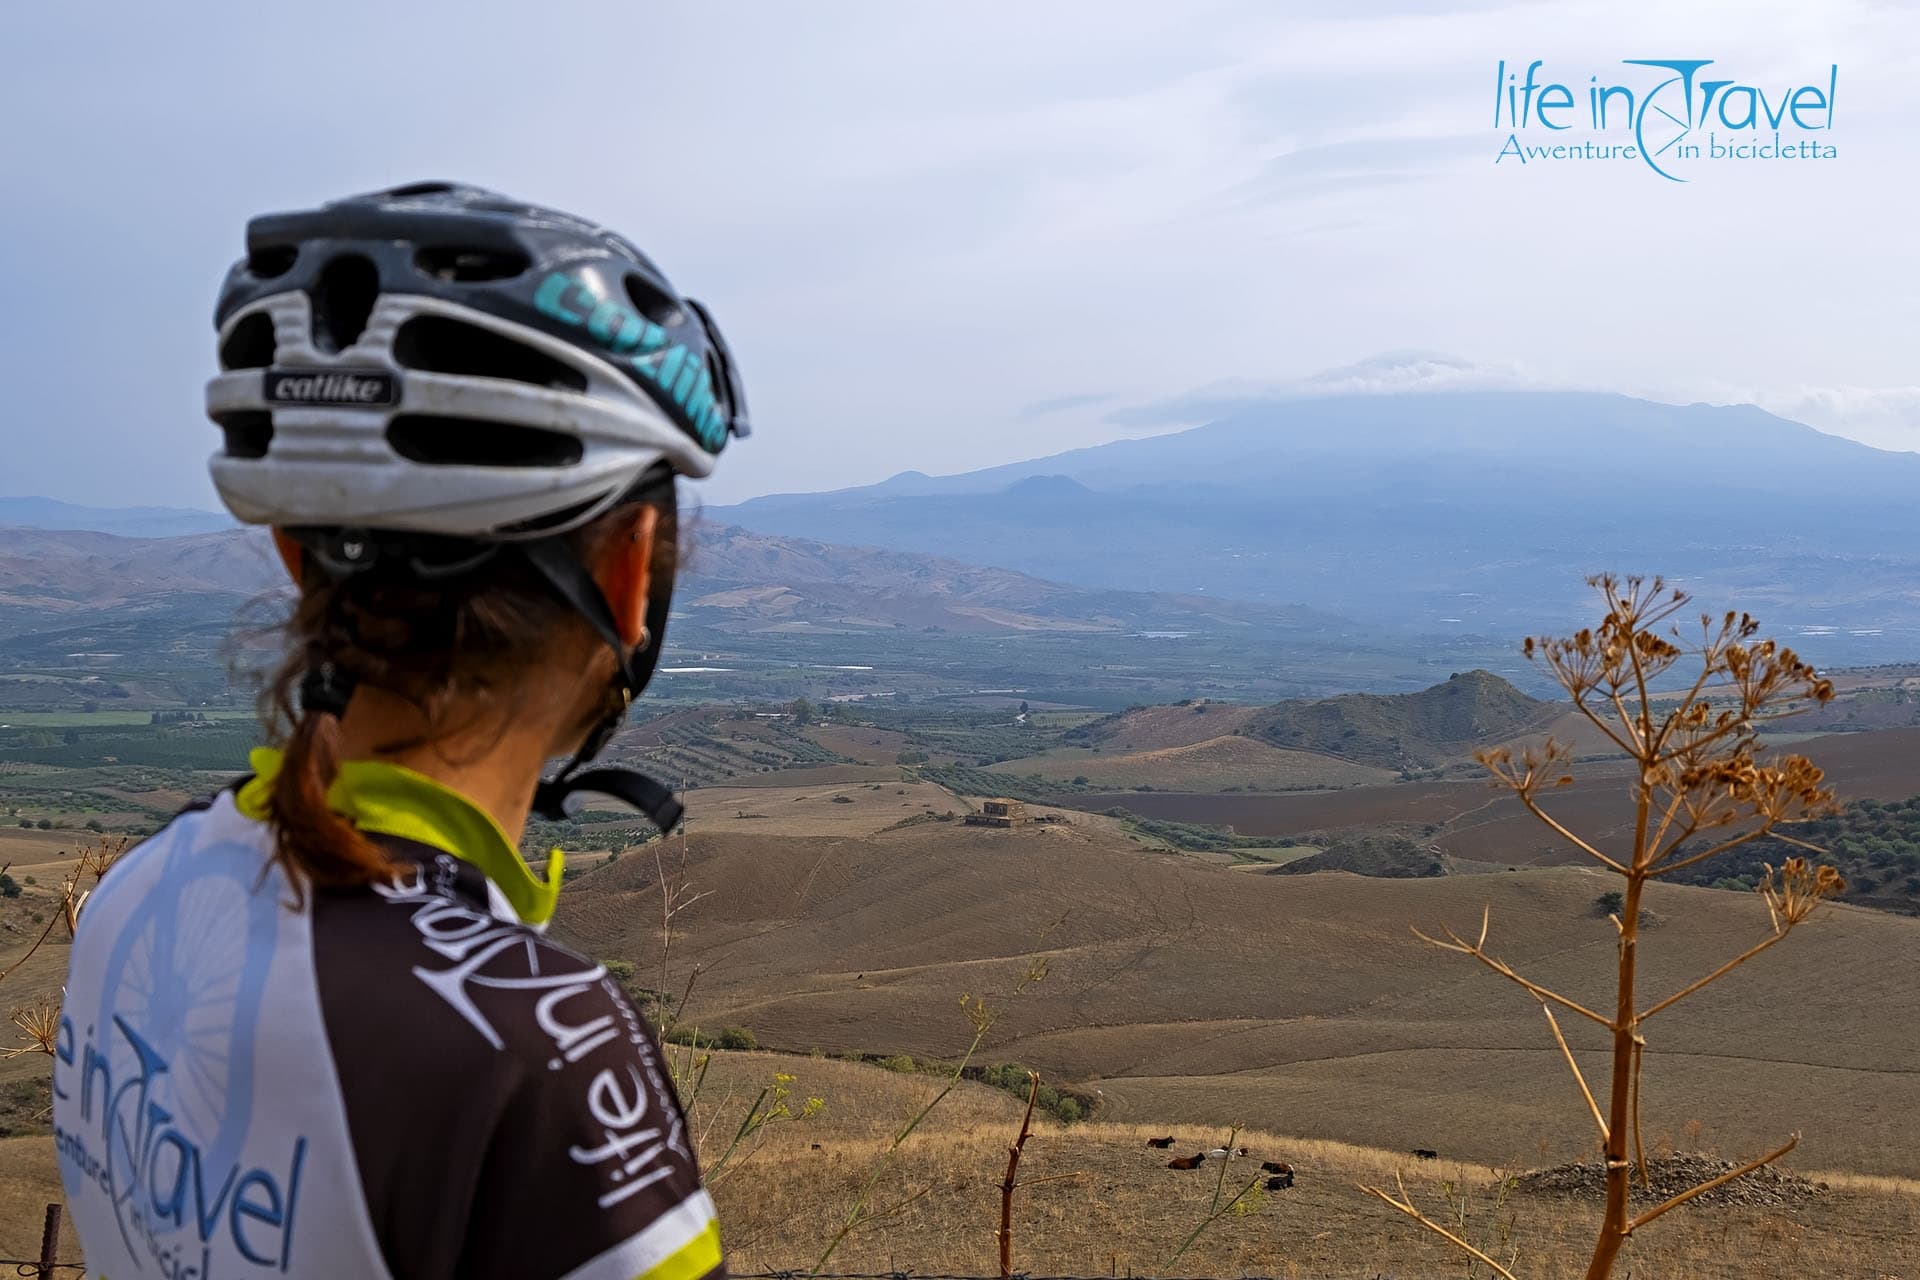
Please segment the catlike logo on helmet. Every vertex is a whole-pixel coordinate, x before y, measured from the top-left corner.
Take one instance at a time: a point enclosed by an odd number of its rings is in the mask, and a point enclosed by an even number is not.
[[[398,380],[391,372],[377,370],[343,370],[309,371],[269,370],[264,375],[264,397],[269,403],[306,406],[319,405],[352,407],[392,405],[398,400]]]

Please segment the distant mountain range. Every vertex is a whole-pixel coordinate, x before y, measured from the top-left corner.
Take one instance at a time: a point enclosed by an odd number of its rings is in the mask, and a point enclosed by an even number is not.
[[[1063,586],[1011,570],[975,566],[933,556],[850,547],[756,533],[734,526],[698,526],[684,577],[676,596],[676,615],[717,631],[743,633],[796,627],[974,632],[1114,633],[1197,629],[1329,637],[1358,631],[1352,623],[1313,611],[1260,604]],[[0,528],[0,607],[19,619],[44,616],[75,617],[94,611],[199,594],[238,600],[280,587],[284,575],[263,532],[249,528],[179,537],[141,538],[89,531]]]
[[[1868,661],[1920,650],[1920,455],[1881,451],[1746,407],[1674,406],[1614,395],[1535,390],[1296,398],[1245,405],[1210,425],[946,477],[906,473],[878,485],[826,493],[762,497],[709,514],[766,533],[945,555],[1085,587],[1215,596],[1305,605],[1396,629],[1502,637],[1586,618],[1593,612],[1583,577],[1605,569],[1665,574],[1691,588],[1708,608],[1745,607],[1825,660]]]
[[[835,545],[810,539],[772,536],[739,527],[702,524],[697,528],[682,590],[676,591],[676,610],[699,622],[728,630],[760,630],[794,625],[931,629],[955,632],[1076,632],[1177,631],[1191,629],[1333,634],[1359,632],[1354,623],[1312,610],[1245,601],[1069,586],[1008,569],[978,566],[934,555]]]
[[[1878,450],[1746,407],[1676,406],[1599,393],[1507,390],[1328,396],[1239,402],[1209,425],[950,476],[905,473],[880,484],[826,493],[769,496],[709,511],[679,607],[700,623],[738,632],[820,625],[1003,632],[1296,628],[1366,631],[1388,646],[1504,651],[1521,634],[1591,621],[1594,605],[1583,578],[1601,570],[1666,574],[1710,609],[1744,608],[1823,665],[1911,659],[1920,642],[1920,455]],[[161,590],[253,590],[278,572],[216,550],[245,540],[221,514],[157,508],[119,511],[30,499],[0,499],[0,524],[225,536],[231,541],[156,548],[73,543],[59,572],[15,564],[0,574],[0,595],[75,604],[118,591],[115,577]],[[0,556],[19,561],[26,543],[20,531],[0,535]]]
[[[120,508],[79,505],[42,497],[0,497],[0,525],[53,530],[87,530],[133,537],[169,537],[234,529],[236,523],[226,514],[192,509],[161,507],[134,507]]]

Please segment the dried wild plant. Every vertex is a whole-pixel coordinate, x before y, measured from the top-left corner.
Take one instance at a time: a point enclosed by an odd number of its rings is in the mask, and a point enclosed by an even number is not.
[[[1575,708],[1633,762],[1631,846],[1610,852],[1566,827],[1542,803],[1546,792],[1572,784],[1570,748],[1553,740],[1515,755],[1504,747],[1479,753],[1480,762],[1533,816],[1586,856],[1626,881],[1619,911],[1610,917],[1618,935],[1615,1004],[1603,1014],[1527,978],[1487,951],[1490,911],[1471,942],[1449,928],[1443,940],[1414,931],[1425,943],[1471,957],[1536,997],[1595,1123],[1606,1162],[1607,1202],[1586,1280],[1605,1280],[1628,1237],[1681,1203],[1785,1155],[1798,1142],[1797,1134],[1779,1148],[1636,1215],[1629,1215],[1630,1180],[1635,1159],[1649,1187],[1640,1122],[1640,1084],[1646,1022],[1775,945],[1846,885],[1834,868],[1791,857],[1777,870],[1770,866],[1759,888],[1771,925],[1758,941],[1706,975],[1642,1008],[1636,980],[1644,891],[1648,883],[1765,835],[1821,853],[1778,828],[1831,812],[1836,805],[1819,769],[1803,756],[1761,757],[1759,726],[1833,698],[1833,687],[1790,649],[1755,637],[1759,624],[1746,614],[1700,615],[1697,640],[1668,624],[1690,601],[1660,578],[1590,578],[1607,609],[1601,625],[1567,638],[1528,638],[1523,650],[1567,691]],[[1604,1108],[1582,1073],[1555,1017],[1555,1007],[1607,1029],[1612,1051]],[[1374,1186],[1361,1188],[1445,1237],[1510,1280],[1514,1273],[1420,1211],[1401,1187],[1398,1198]],[[1664,680],[1693,678],[1679,692],[1659,691]]]
[[[59,1004],[42,996],[30,1005],[12,1009],[10,1016],[11,1022],[28,1036],[28,1043],[0,1050],[0,1058],[11,1059],[32,1053],[43,1053],[52,1057],[56,1052],[61,1009]]]

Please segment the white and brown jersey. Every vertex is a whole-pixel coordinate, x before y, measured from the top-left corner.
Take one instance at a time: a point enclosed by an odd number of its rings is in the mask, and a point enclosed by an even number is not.
[[[127,854],[85,907],[72,955],[53,1076],[57,1144],[70,1207],[91,1277],[226,1280],[273,1276],[415,1280],[697,1280],[721,1270],[717,1229],[659,1044],[605,970],[511,918],[476,867],[428,845],[380,837],[410,869],[395,885],[297,895],[269,856],[270,832],[224,794]]]

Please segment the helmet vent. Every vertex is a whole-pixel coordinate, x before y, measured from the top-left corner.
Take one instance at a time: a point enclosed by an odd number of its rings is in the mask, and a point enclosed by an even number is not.
[[[387,430],[387,439],[396,452],[410,461],[431,465],[498,467],[556,467],[578,463],[584,451],[580,439],[561,432],[487,420],[413,414],[394,417]]]
[[[257,311],[245,317],[239,322],[221,345],[219,357],[223,370],[264,368],[271,365],[275,351],[275,331],[271,316],[263,311]]]
[[[312,304],[314,342],[323,352],[336,353],[354,344],[363,332],[379,294],[378,271],[370,260],[358,255],[343,255],[328,262],[314,286],[309,291]]]
[[[604,493],[555,512],[549,513],[502,527],[498,532],[507,535],[521,535],[537,533],[564,528],[584,517],[607,500],[611,493]]]
[[[224,452],[226,457],[255,459],[264,458],[268,452],[273,433],[270,413],[262,410],[240,410],[213,415],[225,436]]]
[[[511,279],[525,272],[531,263],[525,254],[480,247],[452,246],[422,248],[415,256],[415,267],[424,274],[441,282],[470,283]]]
[[[405,368],[458,376],[502,379],[584,394],[589,383],[584,373],[531,347],[486,328],[438,316],[417,316],[402,325],[394,340],[394,357]]]
[[[286,274],[293,266],[298,255],[298,247],[293,245],[265,245],[250,247],[247,259],[247,270],[258,279],[270,279]]]
[[[625,277],[625,290],[636,311],[652,322],[663,327],[671,328],[683,323],[684,317],[676,299],[639,273],[629,272]]]
[[[389,197],[402,198],[449,193],[453,189],[453,184],[443,181],[424,181],[400,186],[389,189],[382,194]]]

